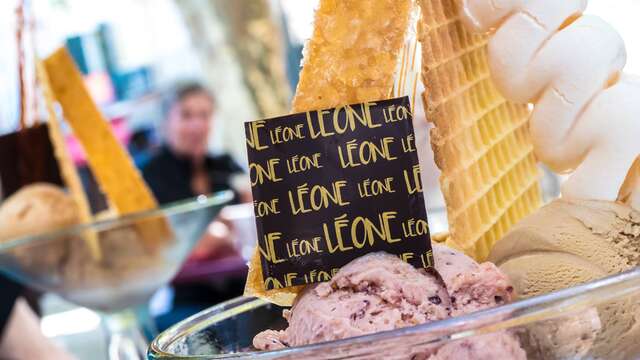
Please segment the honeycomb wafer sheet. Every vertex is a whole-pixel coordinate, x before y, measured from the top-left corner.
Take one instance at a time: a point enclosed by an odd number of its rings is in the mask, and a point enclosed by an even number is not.
[[[418,0],[422,13],[419,35],[422,46],[422,76],[426,91],[422,94],[428,121],[433,122],[435,126],[431,133],[431,144],[434,150],[436,163],[442,172],[440,181],[446,204],[449,224],[450,236],[446,241],[447,245],[461,250],[478,260],[484,260],[495,243],[519,220],[540,207],[541,199],[538,170],[528,129],[529,110],[527,106],[508,102],[500,94],[490,78],[487,55],[488,36],[473,34],[466,30],[461,22],[455,0]]]

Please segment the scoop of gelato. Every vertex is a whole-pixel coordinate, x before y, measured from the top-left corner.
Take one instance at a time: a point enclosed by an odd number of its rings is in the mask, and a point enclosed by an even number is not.
[[[640,213],[629,206],[613,202],[558,199],[553,201],[517,224],[492,250],[490,257],[510,278],[519,296],[530,297],[573,286],[622,272],[640,265]],[[538,330],[531,328],[529,336],[535,339],[542,353],[549,354],[546,358],[575,358],[587,353],[592,354],[597,358],[631,358],[640,351],[640,299],[635,297],[606,304],[583,314],[569,316],[565,323],[554,324],[553,330],[545,326]]]
[[[346,265],[328,282],[308,287],[297,299],[291,311],[285,311],[284,316],[289,323],[289,329],[279,332],[268,331],[257,336],[254,345],[262,349],[270,349],[288,346],[298,346],[346,338],[448,318],[451,307],[449,297],[443,284],[434,276],[423,273],[394,256],[384,253],[373,253],[359,258]]]
[[[452,305],[452,316],[457,316],[501,305],[510,302],[514,295],[514,289],[508,277],[493,264],[488,262],[479,264],[469,257],[455,250],[439,244],[433,244],[435,266],[443,281],[449,294]]]
[[[55,185],[40,183],[26,186],[5,200],[0,206],[0,241],[5,241],[27,235],[33,235],[46,232],[79,223],[79,210],[74,200],[61,189]]]
[[[440,275],[417,269],[394,256],[384,253],[372,253],[359,258],[346,265],[328,282],[310,286],[298,296],[291,310],[285,310],[284,315],[290,325],[283,331],[266,330],[254,338],[254,347],[261,350],[270,350],[336,340],[436,321],[490,307],[510,301],[514,292],[507,278],[492,264],[478,264],[466,256],[445,246],[433,244],[436,268]],[[485,346],[470,339],[465,342],[452,343],[437,349],[432,348],[410,356],[422,358],[447,359],[450,354],[466,354],[474,348],[480,350]],[[494,335],[501,341],[496,341],[497,350],[512,355],[511,344],[518,344],[515,336],[505,332]],[[518,346],[519,351],[507,358],[526,358],[523,350]],[[510,346],[503,348],[502,343]]]
[[[61,189],[57,186],[43,183],[39,183],[24,187],[4,201],[0,206],[0,243],[25,236],[40,234],[80,223],[79,209],[75,201]],[[53,240],[45,242],[40,242],[31,246],[19,246],[11,252],[23,268],[30,272],[40,273],[44,271],[51,271],[58,268],[63,261],[68,250],[68,241]]]

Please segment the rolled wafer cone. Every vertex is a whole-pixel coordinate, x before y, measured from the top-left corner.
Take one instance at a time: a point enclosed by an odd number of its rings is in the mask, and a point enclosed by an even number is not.
[[[529,111],[527,106],[508,102],[501,96],[490,78],[487,50],[488,36],[473,34],[467,31],[461,22],[456,0],[418,0],[422,13],[419,35],[422,46],[422,75],[426,90],[423,95],[427,119],[436,125],[431,134],[431,144],[434,150],[436,163],[442,172],[440,182],[446,204],[451,236],[445,244],[460,249],[478,260],[484,260],[495,243],[519,220],[540,207],[541,201],[539,182],[540,174],[536,164],[528,128]]]
[[[389,97],[394,87],[394,82],[401,51],[405,45],[405,37],[409,28],[410,16],[415,4],[413,0],[380,0],[372,1],[350,0],[321,0],[315,15],[314,31],[312,37],[306,44],[304,64],[293,102],[293,112],[301,112],[334,107],[342,105],[385,99]],[[302,286],[265,291],[262,273],[262,260],[257,249],[249,265],[245,295],[261,297],[279,305],[290,305]]]

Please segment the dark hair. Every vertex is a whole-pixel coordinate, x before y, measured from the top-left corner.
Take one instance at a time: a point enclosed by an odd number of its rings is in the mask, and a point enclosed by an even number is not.
[[[182,82],[171,87],[164,93],[162,104],[163,114],[168,114],[172,107],[186,98],[192,95],[199,94],[203,94],[207,96],[215,106],[215,98],[212,93],[207,87],[200,83],[195,81],[191,81],[189,82]]]

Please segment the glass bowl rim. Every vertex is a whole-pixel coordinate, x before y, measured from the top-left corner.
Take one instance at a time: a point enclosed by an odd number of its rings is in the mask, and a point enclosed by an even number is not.
[[[22,236],[6,241],[0,242],[0,254],[4,253],[25,245],[31,245],[64,236],[68,236],[89,230],[102,231],[110,229],[120,224],[125,224],[144,219],[161,216],[172,216],[195,211],[214,206],[220,206],[225,204],[233,199],[233,191],[229,190],[224,190],[208,195],[201,195],[187,199],[170,203],[151,209],[105,219],[101,219],[90,222],[64,227],[51,231],[32,235]]]
[[[265,300],[254,298],[239,297],[214,306],[179,322],[158,335],[150,344],[148,352],[150,359],[163,359],[168,358],[177,360],[200,359],[231,359],[243,356],[254,358],[271,358],[275,356],[289,356],[311,351],[329,350],[342,346],[387,341],[400,336],[414,336],[426,333],[443,334],[439,337],[462,339],[473,334],[464,325],[480,324],[480,329],[487,328],[489,332],[504,330],[526,323],[548,320],[558,317],[571,315],[590,307],[640,291],[640,266],[628,271],[568,288],[516,301],[505,305],[439,321],[345,339],[277,350],[265,351],[255,351],[227,354],[191,355],[177,355],[165,352],[161,343],[171,345],[190,332],[196,332],[210,326],[218,320],[222,320],[237,314],[248,305],[262,306],[269,303]],[[234,309],[233,314],[226,314],[225,308]],[[452,333],[446,329],[458,329]]]

